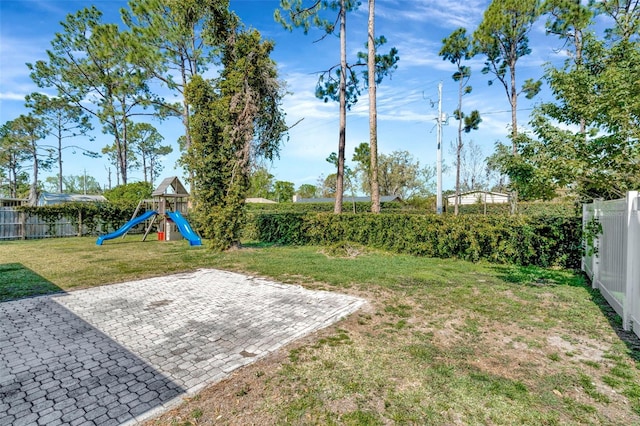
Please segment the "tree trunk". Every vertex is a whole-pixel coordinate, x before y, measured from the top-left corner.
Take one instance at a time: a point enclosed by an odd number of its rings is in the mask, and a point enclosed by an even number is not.
[[[58,136],[57,134],[58,142],[58,191],[59,193],[63,193],[63,188],[62,155],[62,135],[61,130],[59,125],[58,127]]]
[[[123,184],[127,185],[128,179],[128,148],[128,139],[127,124],[126,119],[123,124],[123,133],[122,138],[123,150],[123,173],[122,171]]]
[[[463,145],[462,140],[462,127],[463,123],[462,108],[462,99],[463,93],[464,79],[462,76],[459,81],[458,106],[458,138],[456,150],[456,176],[455,191],[454,214],[456,217],[459,213],[460,183],[461,156],[461,153]],[[460,70],[460,65],[458,62],[458,70]]]
[[[511,99],[510,99],[512,119],[512,152],[514,157],[518,156],[517,147],[517,97],[516,76],[515,61],[510,65],[511,85]],[[515,189],[512,193],[511,214],[513,215],[517,214],[518,193]]]
[[[375,43],[375,0],[369,0],[368,35],[368,79],[369,101],[370,150],[370,178],[371,200],[371,213],[380,213],[381,208],[380,203],[380,195],[378,177],[378,164],[377,159],[378,155],[377,142],[377,102],[375,74],[375,56],[376,52]]]
[[[187,156],[191,145],[190,126],[190,110],[189,105],[184,95],[184,91],[186,88],[188,83],[187,78],[185,66],[184,62],[181,68],[181,72],[183,92],[183,107],[182,120],[185,132],[184,152]],[[189,192],[191,192],[193,187],[194,172],[191,170],[189,170],[188,174],[188,182]],[[194,70],[192,65],[191,70],[192,76],[194,71]]]
[[[28,204],[31,206],[36,206],[38,194],[37,195],[38,172],[38,168],[37,147],[34,139],[31,142],[32,155],[33,155],[32,181],[30,187]]]
[[[512,140],[513,156],[517,155],[517,148],[516,139],[518,130],[517,127],[517,97],[516,76],[516,72],[515,63],[510,64],[511,88],[510,98],[511,112],[512,130],[511,134],[512,136]]]
[[[334,211],[335,214],[340,214],[342,210],[344,186],[344,170],[345,156],[346,134],[346,75],[347,71],[346,62],[346,9],[345,0],[340,0],[340,58],[340,70],[339,105],[339,136],[338,159],[338,164],[336,180],[336,189]]]
[[[582,31],[576,28],[575,33],[574,45],[576,50],[576,57],[575,62],[577,68],[582,68],[583,62],[583,46],[582,39],[583,41]],[[579,121],[579,130],[581,134],[586,136],[586,120],[581,117]]]

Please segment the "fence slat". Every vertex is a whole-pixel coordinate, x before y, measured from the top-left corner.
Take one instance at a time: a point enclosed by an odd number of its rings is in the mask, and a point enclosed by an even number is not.
[[[624,331],[633,329],[636,334],[640,336],[640,217],[638,197],[638,191],[630,191],[625,199],[605,201],[597,201],[583,206],[583,230],[594,219],[598,220],[602,228],[602,233],[595,239],[594,244],[597,249],[597,254],[591,255],[584,253],[582,261],[582,270],[591,278],[593,287],[599,289],[607,301],[622,318]]]

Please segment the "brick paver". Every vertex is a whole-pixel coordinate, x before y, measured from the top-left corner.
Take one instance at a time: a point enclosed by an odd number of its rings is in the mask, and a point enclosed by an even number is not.
[[[214,270],[201,270],[196,272],[99,287],[62,294],[0,303],[0,424],[113,424],[134,423],[155,414],[180,400],[184,395],[193,393],[225,377],[232,371],[272,352],[297,338],[327,326],[358,309],[365,301],[354,297],[328,292],[306,290],[298,286],[286,285],[233,273]]]

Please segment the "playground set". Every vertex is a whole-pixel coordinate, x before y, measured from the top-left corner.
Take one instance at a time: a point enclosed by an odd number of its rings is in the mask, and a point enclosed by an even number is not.
[[[130,229],[141,223],[148,222],[143,238],[144,242],[157,220],[157,227],[158,241],[172,241],[184,238],[188,240],[191,246],[198,246],[202,245],[201,239],[184,217],[187,211],[189,194],[176,176],[164,179],[152,193],[153,200],[141,200],[138,205],[131,219],[119,229],[109,234],[100,236],[95,243],[100,246],[106,240],[124,237]],[[146,211],[142,215],[136,216],[143,206]]]

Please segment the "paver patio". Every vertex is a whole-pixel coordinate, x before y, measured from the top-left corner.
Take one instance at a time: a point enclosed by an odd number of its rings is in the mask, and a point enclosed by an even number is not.
[[[113,425],[135,423],[155,415],[180,401],[184,397],[224,378],[237,368],[250,363],[307,334],[325,327],[358,309],[366,301],[351,296],[321,291],[313,291],[234,273],[215,270],[200,270],[195,272],[98,287],[61,294],[0,303],[0,424],[83,425]]]

